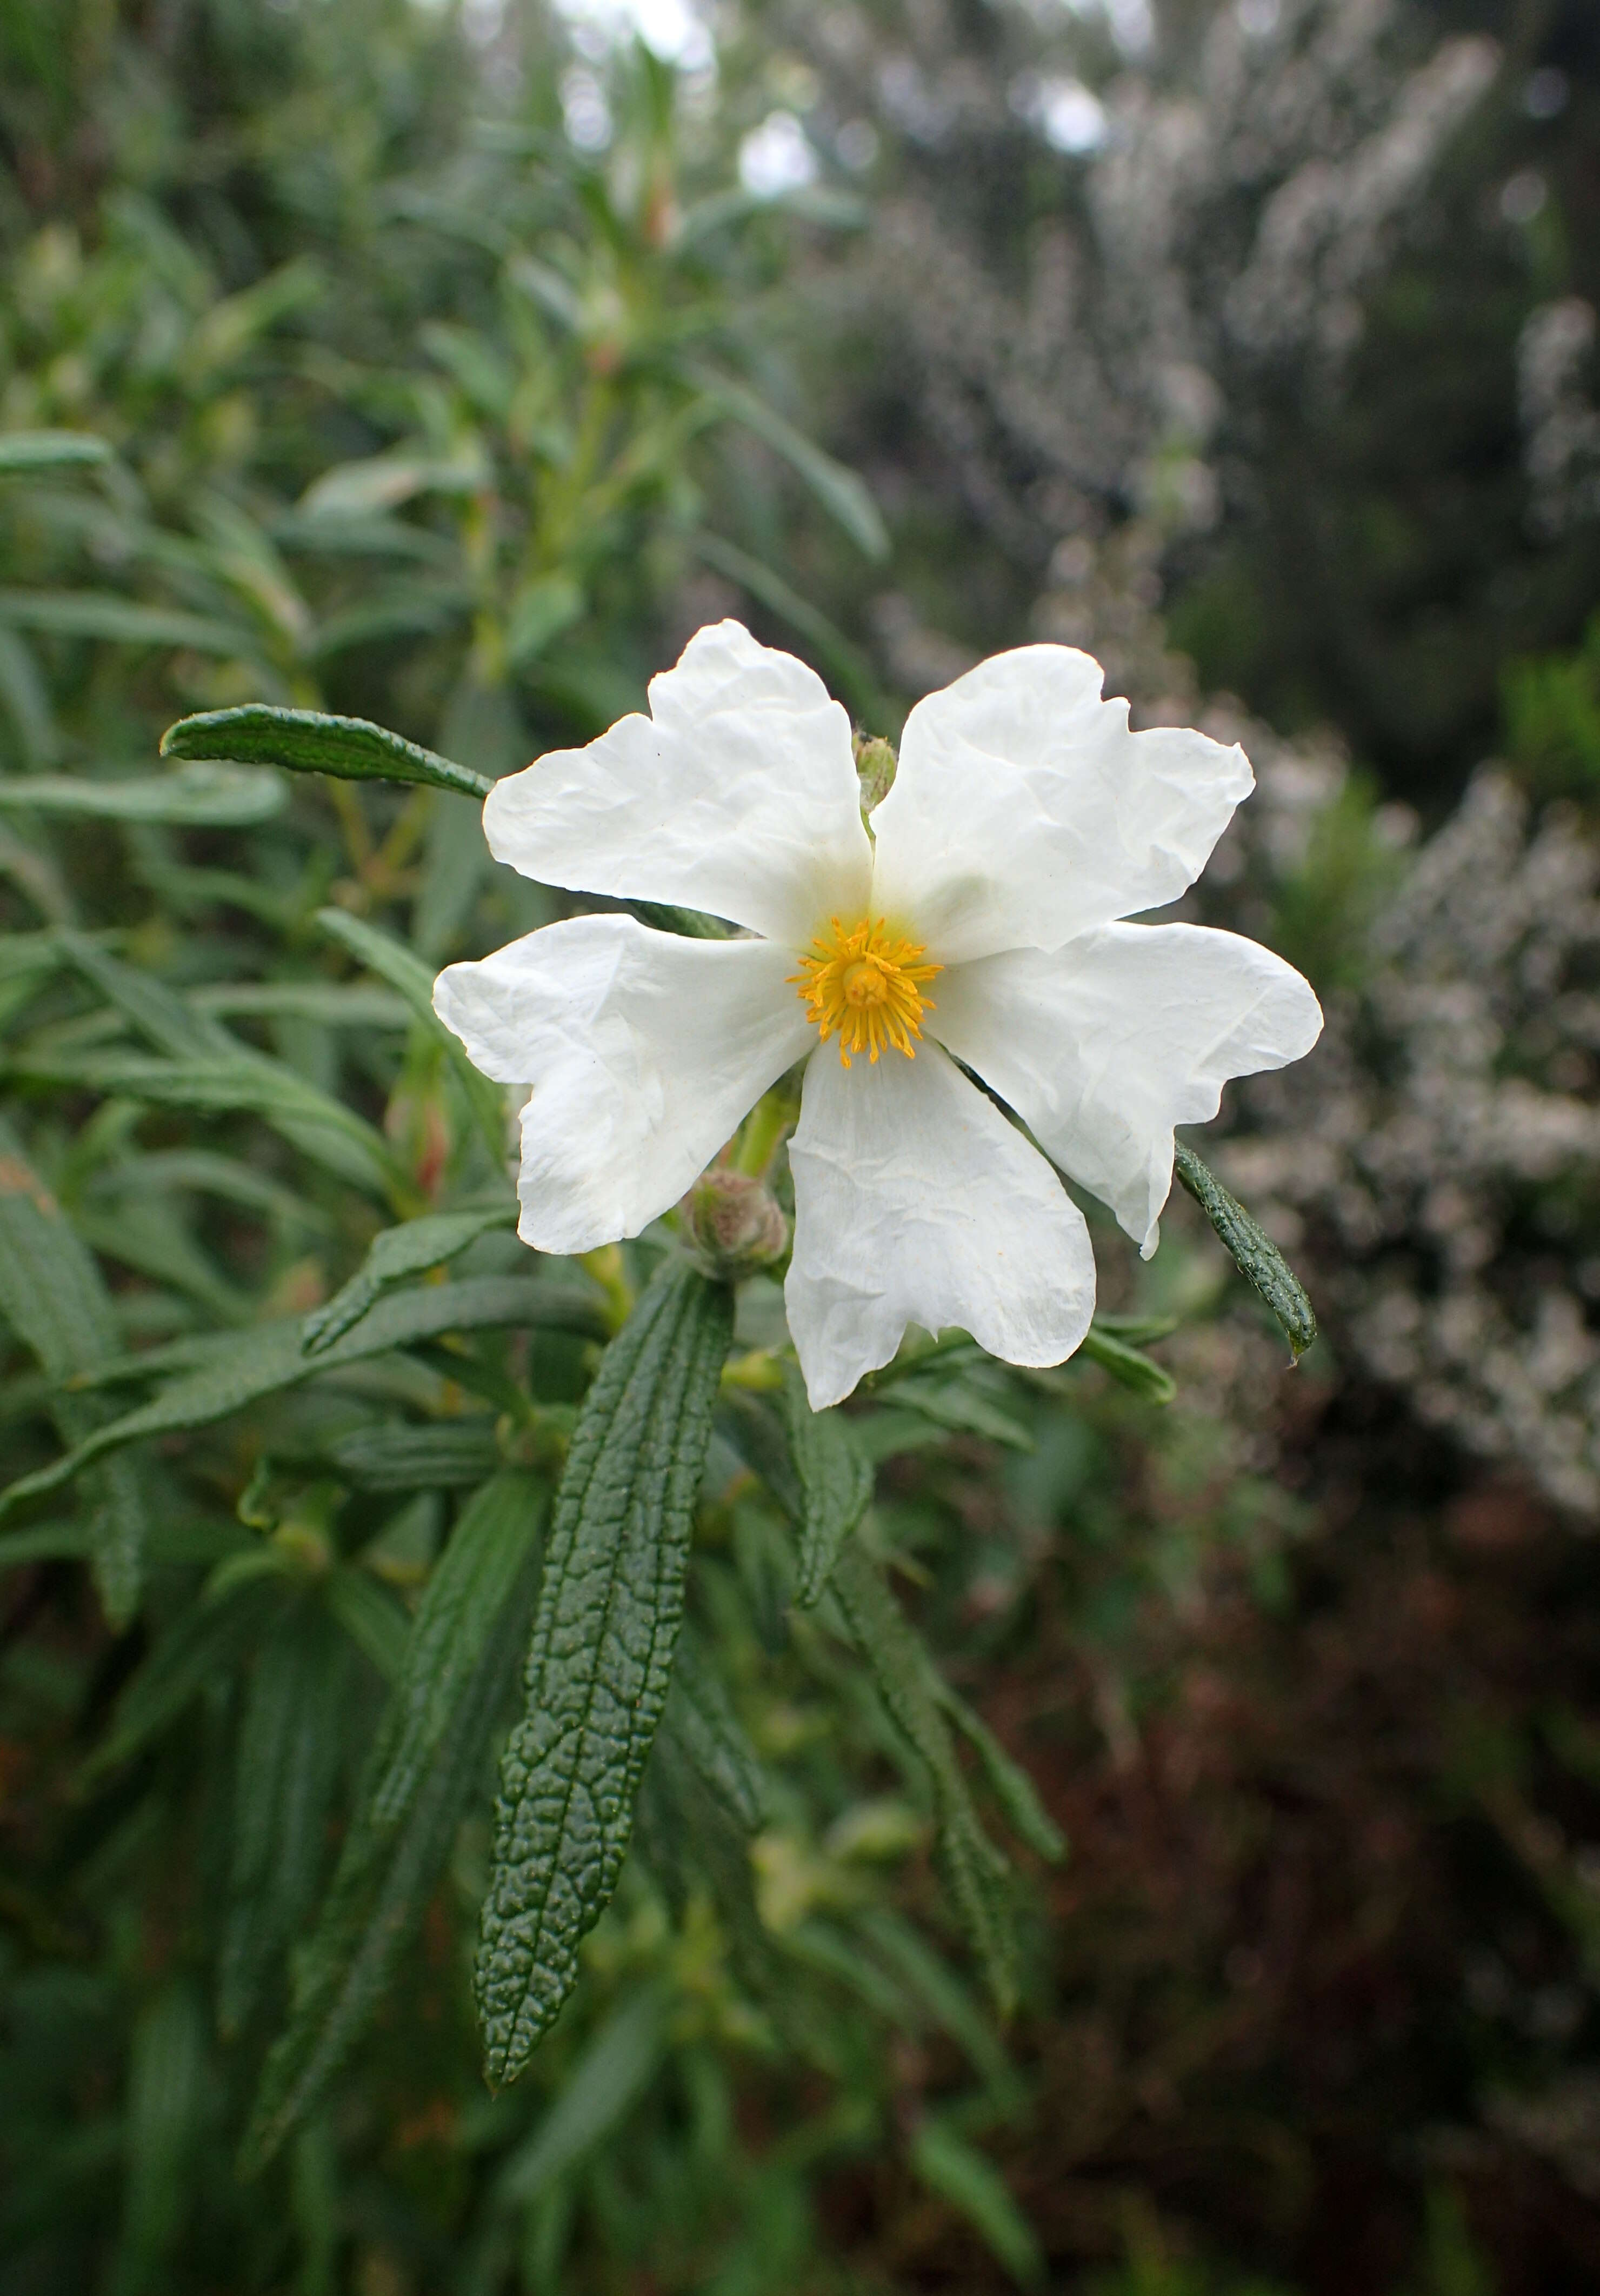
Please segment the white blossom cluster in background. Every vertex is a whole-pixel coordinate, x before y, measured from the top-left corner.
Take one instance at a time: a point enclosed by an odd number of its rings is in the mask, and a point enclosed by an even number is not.
[[[1403,1390],[1418,1417],[1478,1455],[1530,1478],[1551,1499],[1585,1519],[1600,1519],[1600,1342],[1591,1326],[1600,1277],[1600,854],[1564,808],[1531,820],[1524,797],[1497,769],[1483,769],[1452,818],[1407,860],[1401,884],[1373,923],[1362,986],[1325,995],[1325,1036],[1285,1088],[1268,1078],[1238,1087],[1244,1128],[1217,1156],[1218,1168],[1307,1264],[1336,1346],[1377,1380]],[[1268,877],[1291,872],[1323,808],[1339,797],[1339,764],[1310,761],[1251,729],[1259,791],[1235,833]],[[1224,714],[1208,727],[1224,738],[1241,730]]]
[[[1597,326],[1596,309],[1581,297],[1569,297],[1537,307],[1523,325],[1518,345],[1518,396],[1534,524],[1545,537],[1555,538],[1585,518],[1600,517],[1600,410],[1594,398]]]
[[[1134,503],[1176,531],[1215,520],[1223,480],[1213,454],[1223,406],[1235,416],[1287,375],[1325,390],[1361,332],[1361,297],[1379,275],[1445,152],[1496,74],[1499,51],[1485,37],[1451,37],[1420,56],[1408,49],[1398,0],[1292,0],[1215,7],[1197,48],[1172,37],[1118,37],[1117,70],[1095,92],[1048,62],[1089,37],[1093,11],[1031,5],[994,12],[1011,48],[979,61],[952,8],[924,0],[914,6],[794,8],[787,25],[841,114],[869,105],[904,157],[903,178],[832,285],[880,345],[961,477],[970,509],[1007,550],[1038,552]],[[984,232],[981,186],[1000,147],[1027,132],[1075,160],[1077,189],[1019,248],[1013,233],[999,261]]]

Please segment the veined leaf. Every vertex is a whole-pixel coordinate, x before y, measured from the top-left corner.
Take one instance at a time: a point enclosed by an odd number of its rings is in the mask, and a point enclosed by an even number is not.
[[[838,1556],[831,1585],[857,1650],[867,1665],[889,1714],[921,1761],[932,1792],[941,1852],[954,1899],[997,2004],[1007,2013],[1015,1999],[1014,1945],[1005,1891],[1006,1862],[981,1829],[947,1725],[931,1660],[903,1616],[882,1578],[857,1541],[851,1539]]]
[[[692,1516],[705,1459],[717,1385],[731,1338],[731,1295],[680,1262],[660,1271],[605,1353],[576,1427],[554,1516],[546,1576],[525,1676],[526,1713],[506,1748],[476,1976],[489,2079],[497,2085],[516,2077],[577,1980],[578,1943],[610,1898],[628,1845],[636,1795],[663,1707],[681,1615]]]
[[[307,1315],[303,1326],[303,1345],[310,1354],[321,1352],[361,1320],[385,1290],[452,1259],[492,1226],[509,1224],[515,1212],[514,1203],[463,1212],[426,1215],[380,1234],[370,1245],[364,1265],[331,1300]]]
[[[0,808],[192,826],[252,826],[282,810],[287,790],[277,775],[244,767],[196,764],[183,767],[175,774],[115,780],[91,780],[65,775],[39,775],[0,781]]]
[[[236,1751],[231,1865],[217,1981],[218,2017],[225,2036],[237,2033],[249,2015],[273,1956],[296,1936],[315,1894],[340,1746],[339,1708],[343,1686],[341,1648],[320,1603],[303,1600],[275,1622],[255,1655]]]
[[[812,1412],[797,1367],[786,1365],[782,1398],[792,1460],[802,1496],[798,1599],[802,1605],[815,1604],[826,1587],[841,1545],[858,1525],[873,1494],[873,1469],[855,1441],[848,1418],[836,1410]]]
[[[160,754],[190,760],[229,760],[242,765],[275,766],[294,771],[321,773],[345,779],[396,781],[440,788],[481,800],[494,785],[484,776],[365,720],[255,703],[190,716],[170,726],[161,739]]]
[[[112,459],[112,451],[107,441],[94,435],[54,429],[0,433],[0,475],[33,474],[64,469],[103,464]]]
[[[58,1383],[114,1356],[120,1342],[111,1303],[94,1259],[26,1159],[16,1136],[0,1121],[0,1309],[50,1378]],[[142,1551],[148,1528],[144,1490],[134,1462],[116,1461],[102,1470],[89,1496],[90,1541],[97,1585],[108,1617],[116,1627],[127,1624],[138,1601]],[[61,1394],[53,1398],[52,1412],[63,1439],[80,1446],[91,1437],[104,1411],[90,1398]]]
[[[419,1424],[394,1421],[355,1430],[327,1442],[320,1454],[344,1480],[365,1490],[409,1492],[477,1486],[496,1470],[501,1457],[493,1419],[472,1416]]]
[[[292,2018],[269,2054],[241,2161],[247,2172],[265,2164],[294,2126],[310,2112],[381,2000],[396,1956],[421,1916],[484,1764],[490,1737],[510,1691],[532,1600],[546,1491],[532,1476],[508,1472],[486,1484],[464,1513],[424,1593],[412,1628],[405,1668],[367,1761],[355,1819],[298,1974]]]
[[[450,1284],[422,1287],[380,1300],[357,1327],[316,1356],[307,1356],[298,1317],[236,1335],[209,1334],[122,1363],[119,1374],[197,1364],[149,1402],[100,1428],[67,1456],[0,1491],[0,1516],[23,1502],[62,1487],[94,1461],[133,1442],[209,1424],[269,1394],[342,1365],[455,1332],[523,1325],[598,1331],[601,1322],[592,1302],[570,1290],[522,1278],[481,1277]]]
[[[1309,1300],[1278,1250],[1254,1219],[1184,1143],[1175,1143],[1175,1168],[1178,1178],[1198,1204],[1240,1271],[1258,1292],[1286,1339],[1296,1362],[1317,1337],[1317,1321]]]
[[[1031,1780],[1005,1751],[979,1715],[935,1672],[932,1679],[942,1707],[978,1755],[991,1791],[1007,1820],[1018,1836],[1047,1862],[1059,1862],[1066,1853],[1065,1839],[1044,1808]]]
[[[696,1636],[686,1628],[680,1642],[667,1704],[670,1729],[702,1784],[743,1831],[753,1833],[766,1819],[768,1799],[767,1782],[760,1765],[731,1707],[725,1686]]]
[[[502,1089],[473,1066],[459,1039],[440,1022],[432,1007],[433,971],[409,948],[373,926],[339,909],[326,908],[316,912],[316,924],[370,970],[390,983],[405,999],[419,1021],[443,1041],[478,1127],[498,1168],[505,1163],[508,1133],[506,1103]]]

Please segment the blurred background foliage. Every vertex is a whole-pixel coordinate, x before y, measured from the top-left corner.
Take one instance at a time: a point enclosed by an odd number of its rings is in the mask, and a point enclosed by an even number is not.
[[[429,6],[392,0],[0,0],[0,881],[7,1213],[70,1227],[48,1329],[12,1314],[2,1419],[8,1481],[176,1374],[332,1297],[385,1223],[479,1205],[488,1226],[453,1264],[490,1321],[393,1349],[149,1441],[0,1532],[0,2282],[6,2289],[691,2292],[1080,2288],[1101,2296],[1556,2296],[1600,2273],[1600,1722],[1596,1708],[1600,1257],[1600,31],[1588,0],[874,0]],[[971,1784],[990,1817],[1022,1816],[1016,2014],[1001,2021],[934,1866],[935,1803],[831,1611],[796,1608],[784,1507],[762,1464],[759,1383],[725,1400],[696,1539],[694,1642],[754,1765],[718,1803],[670,1732],[578,1997],[521,2084],[485,2092],[466,1978],[486,1862],[496,1703],[370,2030],[269,2167],[234,2176],[251,2099],[415,1630],[489,1471],[539,1481],[653,1245],[536,1277],[541,1316],[509,1336],[491,1318],[526,1259],[495,1226],[494,1123],[414,1007],[418,975],[562,914],[562,902],[487,862],[472,808],[440,796],[158,765],[174,716],[255,697],[366,715],[492,775],[610,722],[698,625],[730,611],[814,661],[870,731],[989,650],[1040,636],[1091,646],[1146,723],[1180,717],[1245,739],[1261,785],[1186,911],[1264,937],[1309,972],[1330,1027],[1304,1069],[1234,1092],[1218,1160],[1313,1284],[1325,1339],[1296,1372],[1185,1201],[1147,1269],[1101,1226],[1104,1299],[1171,1374],[1130,1391],[1091,1362],[1036,1382],[944,1357],[902,1367],[857,1414],[877,1476],[865,1536],[978,1724]],[[1060,1866],[985,1728],[1028,1773],[1071,1850]],[[759,1284],[743,1308],[751,1363],[782,1332]]]

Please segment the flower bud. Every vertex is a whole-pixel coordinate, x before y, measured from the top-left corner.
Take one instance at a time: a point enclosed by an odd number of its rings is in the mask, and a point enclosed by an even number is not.
[[[898,764],[897,754],[891,743],[884,737],[866,737],[857,734],[854,742],[855,758],[860,785],[862,811],[868,816],[888,793],[894,782]]]
[[[706,1273],[724,1280],[735,1280],[775,1263],[788,1246],[788,1223],[779,1205],[761,1181],[719,1165],[707,1170],[681,1201],[680,1209],[693,1256]]]

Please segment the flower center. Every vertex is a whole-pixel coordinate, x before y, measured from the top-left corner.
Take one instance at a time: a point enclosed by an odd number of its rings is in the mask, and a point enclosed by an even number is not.
[[[884,920],[866,919],[849,927],[835,915],[812,942],[797,974],[790,976],[825,1042],[837,1033],[842,1065],[849,1069],[852,1055],[865,1052],[874,1064],[887,1045],[913,1059],[924,1011],[934,1008],[921,988],[943,968],[922,962],[923,946],[890,931]]]

